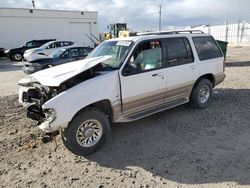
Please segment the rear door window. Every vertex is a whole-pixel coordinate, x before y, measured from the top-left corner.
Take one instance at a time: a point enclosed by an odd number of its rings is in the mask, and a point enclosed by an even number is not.
[[[63,47],[62,46],[60,42],[55,42],[55,48]]]
[[[29,48],[35,47],[35,41],[31,41],[31,42],[26,43],[26,46]]]
[[[220,50],[220,49],[213,38],[210,36],[205,36],[203,37],[193,37],[193,41],[199,57],[200,61],[212,59],[216,58],[221,57],[223,56]]]
[[[71,42],[63,41],[65,42],[61,42],[62,47],[63,46],[67,46],[71,45]]]
[[[80,50],[80,56],[87,56],[88,55],[90,51],[89,52],[88,48],[82,48],[78,49]]]
[[[175,66],[184,64],[191,63],[194,61],[193,55],[188,39],[181,37],[177,37],[179,38],[171,38],[165,39],[165,44],[167,48],[167,66]]]
[[[55,48],[55,42],[54,42],[50,44],[47,48],[48,49]]]

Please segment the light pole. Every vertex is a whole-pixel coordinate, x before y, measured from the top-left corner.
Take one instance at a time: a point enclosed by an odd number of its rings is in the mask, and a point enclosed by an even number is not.
[[[36,1],[32,0],[32,5],[34,10],[35,8],[35,2]]]
[[[159,5],[159,31],[161,31],[161,13],[162,5]]]

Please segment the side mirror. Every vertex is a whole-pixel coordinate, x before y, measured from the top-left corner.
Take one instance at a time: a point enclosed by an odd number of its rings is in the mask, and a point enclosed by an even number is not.
[[[123,72],[124,75],[127,75],[141,72],[142,70],[141,64],[139,63],[135,63],[137,64],[128,64],[124,67]]]
[[[123,74],[126,75],[128,75],[132,73],[132,71],[129,65],[126,65],[123,70]]]

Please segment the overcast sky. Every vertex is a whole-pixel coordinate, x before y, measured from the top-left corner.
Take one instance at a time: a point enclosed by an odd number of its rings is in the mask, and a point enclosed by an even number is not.
[[[170,26],[185,26],[205,24],[209,24],[213,25],[218,24],[223,24],[227,20],[231,23],[237,22],[237,20],[243,20],[250,21],[250,0],[145,0],[141,1],[137,0],[63,0],[35,0],[36,8],[47,9],[85,10],[92,11],[98,11],[99,18],[98,19],[98,23],[100,31],[105,31],[108,24],[119,22],[127,22],[129,28],[135,30],[150,30],[158,28],[159,9],[158,5],[162,4],[162,29],[166,28]],[[32,6],[31,0],[0,0],[0,7],[31,8]]]

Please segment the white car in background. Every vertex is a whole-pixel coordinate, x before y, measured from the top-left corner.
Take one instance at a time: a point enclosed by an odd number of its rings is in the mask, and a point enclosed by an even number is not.
[[[26,60],[27,60],[29,56],[35,56],[31,59],[34,59],[35,57],[36,56],[40,54],[41,55],[47,55],[51,53],[53,51],[59,48],[64,48],[62,47],[70,46],[74,44],[74,42],[70,41],[51,41],[47,43],[46,43],[38,48],[30,49],[31,50],[26,50],[23,56],[25,61]]]

